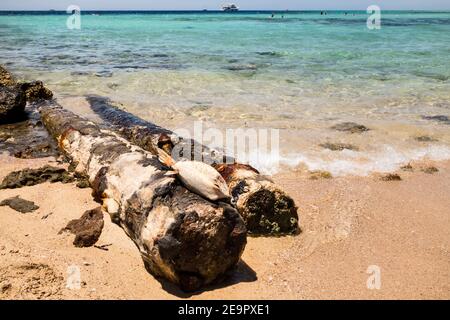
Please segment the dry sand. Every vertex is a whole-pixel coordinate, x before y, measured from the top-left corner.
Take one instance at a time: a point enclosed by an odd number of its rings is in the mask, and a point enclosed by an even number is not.
[[[174,299],[178,298],[211,299],[411,299],[450,299],[450,161],[433,164],[439,168],[439,173],[425,174],[419,169],[426,164],[413,164],[414,172],[400,172],[403,181],[381,181],[378,176],[309,180],[307,173],[277,175],[274,179],[295,199],[299,207],[302,233],[297,236],[274,238],[249,238],[241,263],[227,282],[194,294],[185,294],[172,285],[158,281],[145,270],[137,249],[124,232],[105,215],[105,227],[97,245],[112,244],[107,252],[96,248],[75,248],[72,243],[74,235],[57,233],[72,219],[79,218],[84,211],[97,207],[90,194],[90,189],[77,189],[74,184],[49,183],[18,189],[0,190],[0,201],[18,195],[25,199],[34,201],[41,208],[32,213],[22,214],[7,207],[0,207],[0,299]],[[0,156],[0,180],[11,171],[29,167],[36,168],[50,162],[55,165],[54,159],[23,160]],[[381,268],[381,289],[372,291],[367,288],[367,268],[375,264]],[[67,289],[68,267],[72,265],[79,266],[81,273],[82,289]]]

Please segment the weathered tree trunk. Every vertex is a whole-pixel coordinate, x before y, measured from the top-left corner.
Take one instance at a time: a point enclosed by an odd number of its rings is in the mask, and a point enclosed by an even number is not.
[[[246,244],[246,228],[238,212],[231,206],[223,202],[212,203],[189,191],[178,183],[175,178],[166,175],[167,171],[155,156],[138,147],[132,145],[117,135],[101,129],[95,124],[84,119],[51,102],[39,106],[44,125],[57,140],[60,148],[76,167],[76,171],[86,174],[89,178],[95,198],[103,203],[103,207],[111,216],[113,221],[119,224],[138,247],[149,271],[155,275],[165,278],[179,285],[185,290],[195,290],[218,279],[238,262]]]
[[[292,198],[288,196],[285,192],[266,176],[262,175],[253,167],[237,163],[222,152],[216,150],[212,150],[205,146],[200,146],[191,139],[183,139],[171,131],[160,127],[137,117],[112,105],[106,98],[91,95],[88,99],[92,110],[108,123],[112,125],[111,129],[118,132],[132,143],[156,155],[156,146],[163,149],[169,153],[174,150],[176,155],[189,160],[200,159],[213,165],[222,175],[227,182],[238,210],[245,222],[248,232],[257,235],[272,235],[293,234],[298,231],[298,219],[297,208]]]

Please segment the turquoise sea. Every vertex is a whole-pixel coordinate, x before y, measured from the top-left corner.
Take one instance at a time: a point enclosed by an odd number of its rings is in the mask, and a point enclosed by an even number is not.
[[[135,114],[169,128],[190,127],[195,120],[202,120],[205,127],[230,128],[274,128],[280,130],[281,154],[276,160],[268,155],[258,160],[258,167],[271,173],[272,161],[279,161],[287,168],[307,167],[312,170],[323,169],[336,174],[366,174],[372,171],[388,171],[412,160],[426,158],[438,160],[450,158],[450,28],[450,12],[426,12],[386,11],[381,14],[381,30],[369,30],[365,24],[369,15],[365,11],[329,12],[325,15],[315,12],[276,12],[273,20],[270,12],[242,12],[234,14],[211,12],[84,12],[81,16],[81,30],[70,30],[66,27],[67,13],[34,13],[0,12],[0,63],[25,79],[43,79],[60,99],[82,110],[85,103],[84,96],[94,94],[108,97]],[[373,129],[363,134],[340,133],[330,129],[333,124],[347,121],[357,122]],[[319,145],[326,143],[352,143],[357,150],[330,151]]]

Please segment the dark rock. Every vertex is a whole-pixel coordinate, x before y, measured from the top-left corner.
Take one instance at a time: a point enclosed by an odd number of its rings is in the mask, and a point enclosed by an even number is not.
[[[413,170],[413,166],[412,168],[411,164],[408,164],[403,166],[400,168],[404,171],[407,171],[412,172]]]
[[[94,245],[98,240],[102,232],[102,230],[104,225],[103,214],[100,206],[98,208],[91,210],[85,212],[80,219],[76,219],[69,222],[66,227],[62,229],[59,233],[63,232],[68,231],[76,235],[73,244],[77,247],[89,247]]]
[[[282,54],[277,52],[271,51],[267,51],[265,52],[257,52],[258,55],[263,56],[280,57],[282,56]]]
[[[361,133],[371,130],[369,129],[363,125],[361,125],[351,122],[345,122],[333,126],[333,127],[330,128],[339,131],[353,133]]]
[[[321,147],[334,151],[341,151],[347,149],[347,150],[358,151],[359,149],[359,148],[351,144],[343,143],[323,143],[325,144],[320,144]]]
[[[6,87],[0,86],[0,123],[9,123],[14,122],[21,118],[24,114],[24,110],[26,105],[26,97],[23,91],[16,86]]]
[[[421,142],[434,142],[438,141],[437,139],[427,136],[419,136],[414,138],[416,139],[414,140]]]
[[[167,58],[171,57],[167,54],[158,53],[156,54],[152,54],[151,57],[154,58]]]
[[[227,70],[234,71],[255,71],[259,68],[256,65],[252,64],[244,64],[242,65],[234,65],[226,67]]]
[[[26,186],[31,186],[43,183],[48,181],[52,183],[58,182],[67,183],[73,182],[74,178],[63,168],[52,167],[47,165],[41,168],[35,169],[27,169],[13,172],[9,174],[5,177],[0,185],[0,189],[9,189],[20,188]]]
[[[423,169],[422,168],[422,172],[429,174],[433,174],[439,172],[439,171],[436,167],[432,166],[431,167],[427,167]]]
[[[34,82],[25,83],[21,84],[21,89],[25,92],[26,96],[26,100],[29,102],[34,102],[40,100],[50,100],[53,98],[53,94],[49,89],[45,87],[41,81],[32,81]]]
[[[12,209],[19,212],[24,213],[30,213],[40,208],[34,203],[34,202],[22,199],[18,196],[10,198],[3,200],[0,204],[0,206],[8,206]]]
[[[403,179],[399,176],[401,175],[395,174],[388,174],[381,177],[382,182],[383,181],[400,181]]]
[[[442,115],[437,115],[433,116],[422,116],[422,119],[426,120],[440,122],[438,123],[450,124],[450,120],[448,116]]]

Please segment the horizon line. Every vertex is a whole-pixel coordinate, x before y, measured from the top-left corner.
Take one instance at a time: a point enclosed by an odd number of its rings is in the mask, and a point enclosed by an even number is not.
[[[83,11],[110,12],[127,12],[131,11],[136,12],[223,12],[225,13],[225,11],[218,9],[84,9]],[[305,12],[326,11],[330,12],[335,11],[346,11],[350,12],[355,11],[366,11],[366,9],[245,9],[234,12],[226,12],[227,13],[235,14],[241,12],[285,12],[289,11],[294,12]],[[66,10],[52,9],[27,9],[23,10],[9,9],[0,9],[0,12],[66,12]],[[406,11],[429,12],[450,11],[450,8],[446,9],[385,9],[381,11]]]

